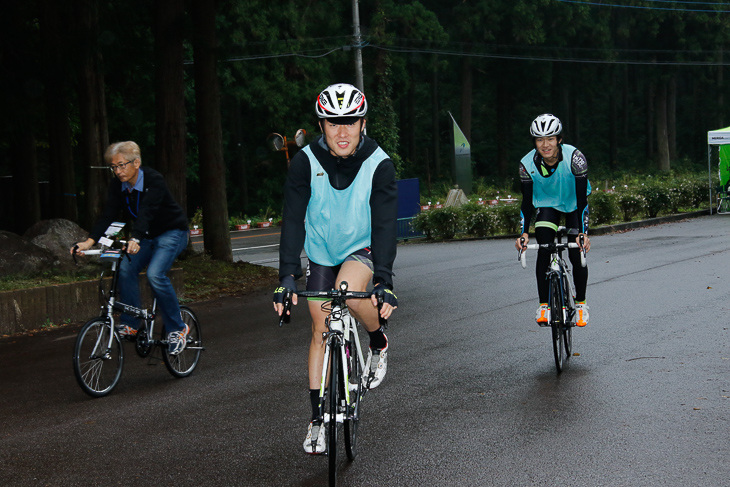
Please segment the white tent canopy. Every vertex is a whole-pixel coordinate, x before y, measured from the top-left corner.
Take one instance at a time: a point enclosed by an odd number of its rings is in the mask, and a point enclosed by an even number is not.
[[[710,203],[710,213],[711,215],[713,210],[712,195],[713,191],[712,182],[712,172],[711,163],[712,147],[730,144],[730,126],[725,128],[708,131],[708,173],[709,181]]]

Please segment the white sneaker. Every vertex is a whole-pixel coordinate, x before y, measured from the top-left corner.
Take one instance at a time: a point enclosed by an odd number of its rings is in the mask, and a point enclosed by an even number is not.
[[[325,432],[325,427],[321,421],[310,421],[306,437],[303,444],[304,451],[309,454],[322,454],[326,451]]]
[[[543,326],[550,326],[550,309],[547,304],[541,304],[538,308],[536,314],[536,321],[538,325]]]
[[[367,389],[373,389],[379,386],[386,374],[387,370],[387,352],[388,348],[387,337],[386,338],[386,345],[383,349],[375,350],[369,349],[368,357],[365,368],[366,375],[363,376],[363,387]]]
[[[189,328],[187,324],[185,324],[185,329],[181,331],[175,331],[168,334],[168,355],[179,355],[184,349],[186,345],[186,339],[189,332]]]
[[[575,312],[576,314],[576,326],[583,327],[587,325],[589,318],[589,308],[587,304],[583,303],[577,303]]]

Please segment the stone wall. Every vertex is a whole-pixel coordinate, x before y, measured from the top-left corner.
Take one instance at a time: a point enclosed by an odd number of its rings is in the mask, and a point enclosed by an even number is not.
[[[48,324],[58,325],[64,323],[86,321],[100,314],[101,300],[99,293],[99,279],[95,280],[20,290],[0,292],[0,336],[39,329]],[[146,275],[141,273],[140,278],[143,306],[151,306],[152,301],[151,292],[147,284]],[[176,291],[179,295],[183,287],[183,269],[172,269],[169,274]],[[108,277],[105,281],[105,290],[110,286]]]

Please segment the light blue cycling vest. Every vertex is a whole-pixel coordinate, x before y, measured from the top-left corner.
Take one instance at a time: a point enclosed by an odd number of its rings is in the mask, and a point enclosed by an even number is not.
[[[380,162],[389,157],[379,146],[364,162],[353,182],[346,189],[337,190],[330,184],[328,175],[312,152],[309,146],[302,149],[309,159],[311,174],[311,196],[308,204],[305,223],[306,235],[304,248],[309,259],[317,264],[325,266],[336,266],[342,264],[347,257],[354,252],[371,245],[371,212],[370,203],[373,175]]]
[[[562,148],[563,159],[558,165],[554,173],[548,177],[543,177],[538,166],[535,162],[536,149],[534,149],[520,160],[531,176],[533,183],[533,207],[538,208],[553,208],[564,213],[571,213],[577,209],[577,202],[575,190],[575,177],[572,172],[571,163],[573,154],[577,148],[563,143]],[[588,181],[587,194],[591,194],[591,185]]]

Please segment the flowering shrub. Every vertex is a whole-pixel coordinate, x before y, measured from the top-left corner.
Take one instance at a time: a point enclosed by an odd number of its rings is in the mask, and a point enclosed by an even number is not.
[[[608,224],[616,220],[620,216],[618,201],[618,197],[614,191],[606,191],[594,190],[589,197],[589,216],[591,226],[598,225]]]
[[[454,237],[460,222],[460,213],[458,209],[454,207],[443,207],[445,208],[432,209],[421,213],[414,218],[412,225],[415,229],[424,232],[428,238],[450,239]]]
[[[621,188],[617,188],[616,195],[617,195],[618,205],[624,222],[629,222],[642,213],[644,205],[644,199],[642,195],[638,193],[632,188],[630,188],[626,185]]]
[[[622,180],[623,184],[614,186],[605,191],[595,189],[588,198],[591,226],[604,225],[623,221],[628,222],[644,216],[655,217],[660,214],[675,214],[688,209],[700,208],[705,204],[708,191],[708,182],[701,173],[696,175],[668,176],[632,178],[627,176]],[[451,239],[458,233],[480,236],[512,234],[519,232],[520,212],[519,202],[511,204],[501,203],[495,206],[481,205],[474,200],[459,208],[449,207],[425,211],[416,216],[411,223],[414,229],[422,231],[428,238]],[[608,189],[610,183],[605,183]]]
[[[637,193],[643,200],[645,215],[650,218],[656,218],[660,211],[669,207],[670,201],[669,184],[655,179],[648,179],[637,188]]]
[[[498,217],[496,212],[491,207],[484,205],[480,205],[475,202],[470,202],[460,207],[460,217],[463,223],[463,227],[467,234],[477,235],[481,237],[496,234],[498,227]]]

